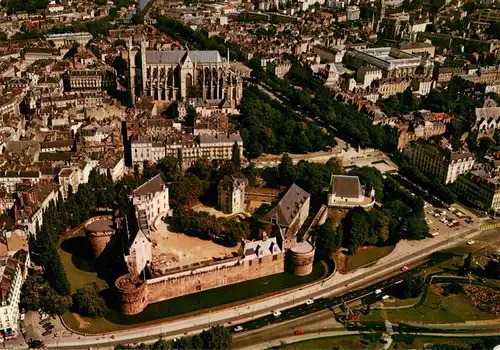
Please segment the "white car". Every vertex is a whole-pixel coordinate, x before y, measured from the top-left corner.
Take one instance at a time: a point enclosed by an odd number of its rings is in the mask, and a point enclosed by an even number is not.
[[[273,314],[276,318],[277,317],[281,316],[281,312],[279,311],[274,311]]]
[[[234,328],[234,332],[239,332],[243,330],[243,327],[242,326],[238,326]]]
[[[308,299],[305,303],[306,305],[310,305],[314,303],[314,300],[312,299]]]
[[[476,243],[474,242],[476,241],[470,240],[466,243],[469,245],[472,245]]]

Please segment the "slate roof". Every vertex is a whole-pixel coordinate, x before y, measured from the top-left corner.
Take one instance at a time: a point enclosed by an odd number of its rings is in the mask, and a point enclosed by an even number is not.
[[[214,50],[206,51],[194,51],[174,50],[171,51],[146,51],[146,64],[165,63],[181,63],[186,55],[188,55],[192,62],[201,63],[219,63],[223,61],[218,51]]]
[[[295,184],[293,184],[282,198],[275,207],[274,207],[259,220],[262,222],[267,223],[271,223],[271,219],[275,219],[278,224],[283,227],[290,227],[293,221],[306,201],[310,196],[310,194]]]
[[[332,175],[330,187],[330,192],[336,194],[336,196],[351,198],[357,198],[364,195],[363,192],[360,181],[358,176],[336,175]]]
[[[265,240],[251,241],[244,241],[244,254],[247,259],[266,256],[280,253],[281,251],[277,243],[276,237],[272,237]]]
[[[136,196],[145,196],[149,194],[154,194],[154,193],[162,191],[166,186],[163,180],[159,174],[154,177],[133,191],[133,195]]]

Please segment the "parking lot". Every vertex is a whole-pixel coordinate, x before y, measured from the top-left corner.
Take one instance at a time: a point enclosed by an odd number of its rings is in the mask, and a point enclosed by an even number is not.
[[[480,219],[472,213],[461,207],[455,204],[454,204],[447,208],[438,208],[426,202],[424,206],[426,221],[429,227],[429,231],[434,237],[441,234],[448,235],[454,235],[468,230],[478,228],[480,221]]]

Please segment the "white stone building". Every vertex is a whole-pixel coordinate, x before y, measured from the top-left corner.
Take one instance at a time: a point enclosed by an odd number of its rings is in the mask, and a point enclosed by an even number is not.
[[[232,214],[240,212],[244,209],[245,203],[245,188],[247,184],[247,178],[240,178],[232,176],[225,176],[220,182],[218,188],[218,203],[221,211],[225,213]]]
[[[425,141],[418,141],[406,148],[405,152],[408,156],[411,164],[419,168],[422,172],[436,180],[446,184],[455,182],[459,175],[471,171],[475,162],[475,158],[473,154],[467,151],[454,151],[449,148],[430,144]]]
[[[162,179],[160,175],[157,175],[134,190],[132,196],[132,200],[137,212],[143,210],[146,216],[148,227],[152,227],[154,222],[157,217],[167,215],[170,210],[169,201],[169,193],[168,188]]]
[[[332,175],[327,198],[328,198],[328,207],[345,208],[351,208],[359,206],[365,208],[369,208],[373,206],[375,202],[373,188],[369,197],[365,197],[365,189],[361,184],[358,176],[338,175]]]
[[[6,338],[17,336],[18,332],[19,316],[19,305],[22,286],[26,277],[29,264],[29,255],[27,251],[23,250],[19,250],[13,257],[9,257],[5,256],[0,258],[0,299],[0,329]]]

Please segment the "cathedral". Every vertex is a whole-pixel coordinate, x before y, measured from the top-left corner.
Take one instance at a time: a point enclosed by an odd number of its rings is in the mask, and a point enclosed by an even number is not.
[[[242,78],[230,68],[229,57],[224,58],[216,51],[167,50],[163,51],[147,49],[144,41],[140,45],[133,46],[130,42],[129,47],[130,90],[133,104],[142,96],[149,96],[156,102],[168,103],[174,101],[183,101],[190,98],[200,98],[212,102],[230,104],[234,109],[239,103],[243,93]]]

